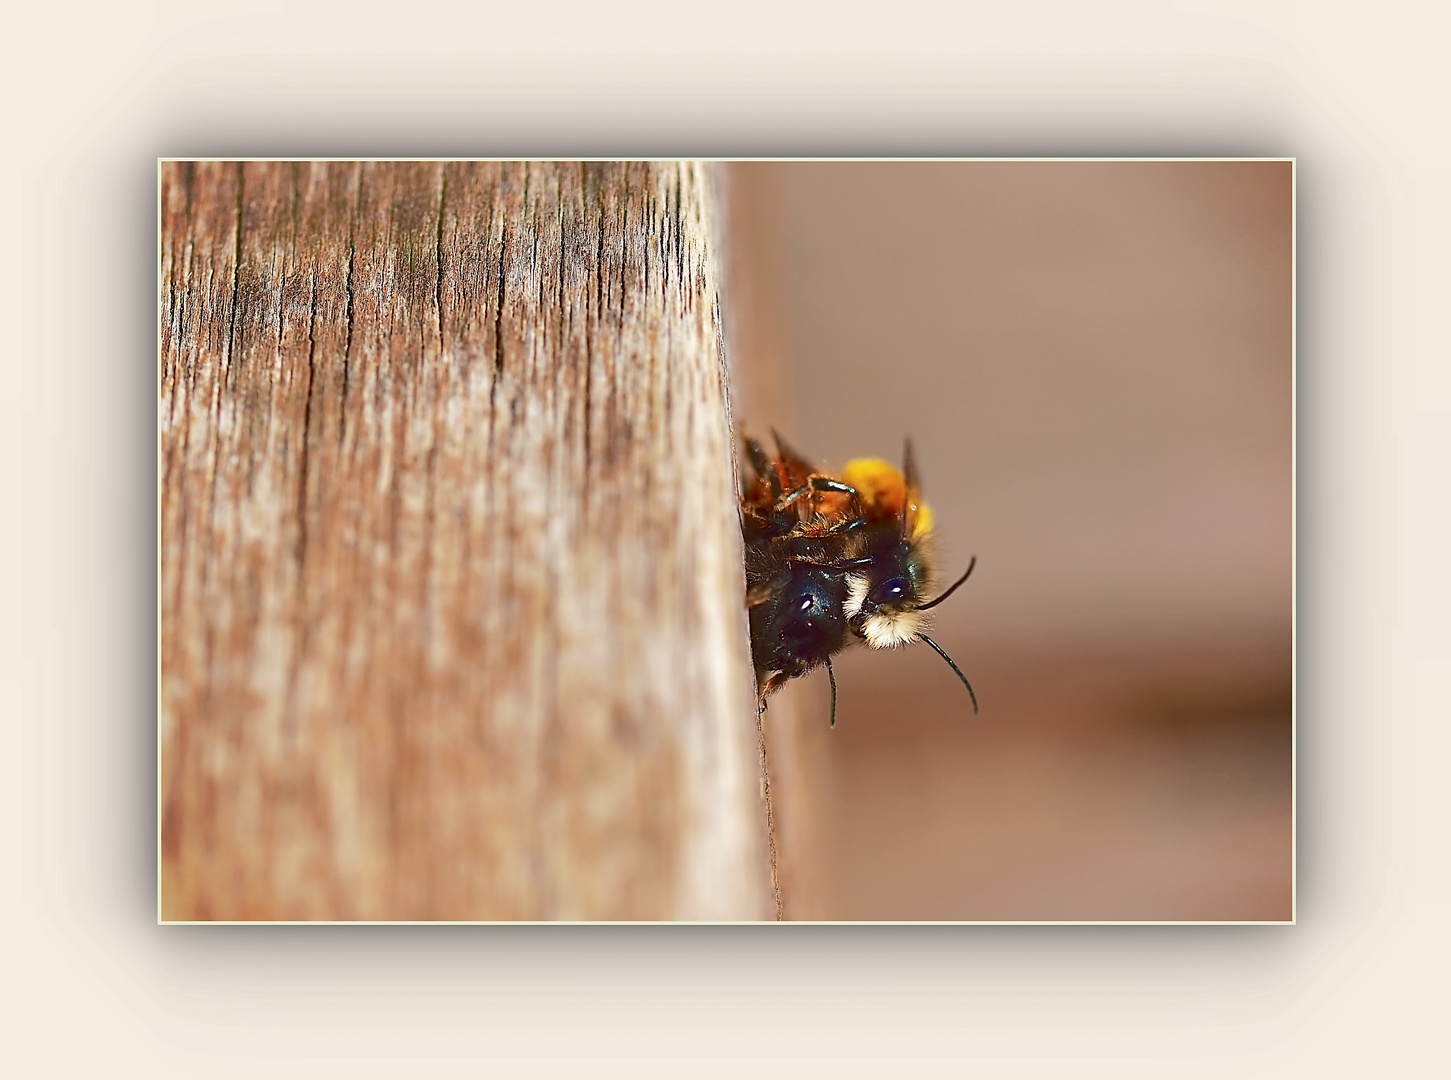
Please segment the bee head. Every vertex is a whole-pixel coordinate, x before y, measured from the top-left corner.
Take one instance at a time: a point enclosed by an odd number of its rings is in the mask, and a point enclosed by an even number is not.
[[[822,664],[845,644],[846,622],[843,612],[845,587],[839,576],[799,567],[767,601],[750,610],[753,653],[758,671],[782,671],[794,678]]]
[[[904,645],[915,640],[930,626],[930,617],[922,610],[931,580],[931,562],[924,542],[919,539],[904,539],[893,533],[883,537],[870,551],[871,565],[862,572],[847,575],[847,597],[842,608],[853,631],[875,649]]]

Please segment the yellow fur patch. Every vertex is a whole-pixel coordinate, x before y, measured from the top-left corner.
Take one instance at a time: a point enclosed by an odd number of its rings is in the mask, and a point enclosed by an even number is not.
[[[878,458],[858,458],[847,462],[842,471],[841,479],[858,491],[866,505],[873,508],[876,514],[895,515],[903,512],[907,498],[905,475],[889,462]],[[930,507],[919,499],[912,534],[914,539],[932,532],[934,517]]]
[[[881,512],[888,514],[900,513],[905,503],[906,497],[905,479],[901,471],[884,460],[876,458],[858,458],[847,462],[842,471],[842,480],[857,490],[867,505],[879,507]]]
[[[930,506],[924,502],[918,502],[917,509],[917,515],[913,530],[913,538],[919,538],[926,535],[932,531],[934,519]]]

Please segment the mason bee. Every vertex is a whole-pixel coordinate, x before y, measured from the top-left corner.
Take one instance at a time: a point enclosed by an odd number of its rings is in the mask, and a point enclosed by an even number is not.
[[[832,688],[831,725],[835,724],[836,688],[830,657],[858,639],[877,649],[925,641],[949,664],[968,690],[975,714],[978,710],[974,691],[957,665],[927,633],[931,618],[926,614],[965,582],[975,566],[975,556],[964,575],[933,600],[927,600],[933,581],[932,512],[920,496],[915,461],[909,439],[901,471],[879,458],[848,461],[839,477],[814,467],[787,446],[773,430],[777,453],[772,459],[755,440],[743,439],[755,477],[746,483],[741,499],[747,586],[746,597],[757,686],[761,704],[786,682],[825,665]]]

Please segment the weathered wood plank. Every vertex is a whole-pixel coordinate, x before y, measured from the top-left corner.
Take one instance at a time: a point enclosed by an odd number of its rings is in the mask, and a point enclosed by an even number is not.
[[[763,812],[760,804],[726,381],[722,361],[709,176],[694,164],[176,163],[161,171],[161,912],[165,919],[514,919],[757,918],[771,915]]]

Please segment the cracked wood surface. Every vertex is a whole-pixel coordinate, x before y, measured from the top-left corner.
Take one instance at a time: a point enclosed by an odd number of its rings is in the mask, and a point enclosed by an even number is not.
[[[771,914],[716,271],[709,176],[697,165],[465,163],[167,163],[161,168],[160,579],[161,918],[170,919],[755,919]]]

